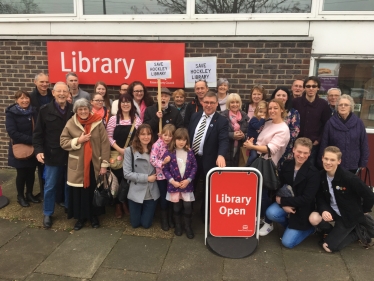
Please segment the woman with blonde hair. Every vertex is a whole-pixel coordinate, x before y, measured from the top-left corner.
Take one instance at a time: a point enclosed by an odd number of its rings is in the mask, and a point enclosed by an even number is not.
[[[248,117],[246,113],[241,110],[242,104],[241,98],[238,94],[234,93],[228,95],[226,103],[226,109],[220,114],[228,120],[229,126],[229,132],[228,130],[229,138],[229,148],[225,156],[226,166],[229,167],[237,167],[239,163],[240,148],[242,147],[246,139],[246,135],[248,126]]]

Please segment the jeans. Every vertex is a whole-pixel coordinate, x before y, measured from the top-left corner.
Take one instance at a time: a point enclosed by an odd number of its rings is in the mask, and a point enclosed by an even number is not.
[[[169,203],[170,202],[166,200],[167,189],[167,185],[168,183],[166,179],[164,180],[157,180],[157,185],[159,189],[160,195],[160,205],[162,210],[167,210]]]
[[[315,227],[311,227],[306,230],[302,230],[290,229],[288,226],[288,214],[281,208],[279,204],[275,202],[266,210],[266,216],[271,220],[280,223],[285,229],[282,239],[282,243],[285,247],[289,248],[293,248],[299,244],[310,235],[314,232]]]
[[[45,165],[45,179],[44,194],[43,211],[44,215],[49,216],[53,215],[54,211],[56,195],[57,188],[64,188],[65,190],[64,176],[66,173],[66,166],[53,166]],[[68,196],[64,197],[68,199]]]
[[[252,149],[251,151],[250,149],[250,154],[247,161],[246,166],[249,167],[250,167],[250,166],[254,161],[256,159],[260,156],[259,155],[256,150]]]
[[[333,252],[339,251],[350,244],[358,240],[358,237],[355,231],[355,226],[349,228],[345,227],[341,219],[337,218],[335,221],[335,225],[330,227],[331,228],[327,231],[328,235],[324,240],[327,244],[329,249]],[[322,221],[318,227],[321,225],[325,224],[329,224],[328,222]],[[320,229],[325,230],[326,228],[327,227],[323,227]]]
[[[155,211],[157,204],[157,200],[144,200],[143,203],[138,203],[133,201],[129,199],[128,201],[129,205],[130,217],[130,222],[133,228],[138,228],[136,227],[142,226],[147,229],[148,228],[152,225],[152,223]]]

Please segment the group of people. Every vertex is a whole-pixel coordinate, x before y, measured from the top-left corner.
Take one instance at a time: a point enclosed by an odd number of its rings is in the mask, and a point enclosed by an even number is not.
[[[261,154],[267,154],[278,168],[283,187],[276,193],[263,189],[261,214],[264,223],[259,232],[263,237],[273,230],[273,222],[278,222],[286,228],[282,241],[285,246],[291,248],[297,245],[314,231],[315,227],[329,234],[322,244],[325,251],[337,251],[358,237],[353,234],[354,225],[365,219],[364,213],[369,212],[374,202],[373,192],[353,174],[359,168],[366,167],[369,155],[367,136],[363,122],[353,113],[354,103],[350,96],[341,94],[339,89],[330,89],[327,94],[328,102],[317,95],[321,84],[317,76],[307,77],[304,81],[296,80],[290,90],[286,87],[277,87],[267,102],[264,86],[254,84],[248,102],[243,102],[239,94],[230,93],[228,79],[218,79],[216,92],[209,90],[207,81],[197,80],[194,88],[196,96],[192,101],[186,103],[186,94],[181,88],[172,93],[166,87],[161,90],[161,112],[142,82],[138,81],[121,85],[118,100],[110,101],[105,82],[97,82],[91,95],[79,88],[79,81],[76,73],[67,73],[66,82],[57,82],[50,92],[48,77],[45,73],[37,73],[34,82],[36,86],[32,93],[18,91],[15,96],[16,103],[6,109],[6,127],[11,140],[9,148],[9,165],[17,169],[17,202],[24,207],[43,201],[43,224],[46,229],[51,227],[55,203],[59,203],[66,208],[67,217],[76,219],[74,230],[82,229],[88,219],[94,228],[101,226],[98,217],[106,212],[104,207],[95,207],[92,203],[98,177],[106,173],[114,161],[123,160],[122,168],[111,170],[119,182],[126,181],[130,184],[126,201],[115,200],[115,217],[120,218],[125,214],[130,214],[130,222],[133,227],[150,228],[158,202],[161,209],[161,228],[166,231],[173,227],[175,235],[182,235],[184,230],[188,238],[194,238],[191,221],[195,190],[202,178],[202,187],[205,192],[205,178],[209,170],[215,167],[228,167],[249,166]],[[35,156],[27,159],[16,159],[13,154],[13,144],[33,144]],[[33,188],[36,166],[38,168],[41,196],[33,196]],[[205,219],[205,198],[202,198],[201,217]],[[337,221],[334,228],[327,225],[331,220]],[[111,159],[111,152],[117,152],[117,159]],[[161,118],[162,131],[158,132]],[[352,215],[353,206],[357,207]],[[170,102],[172,96],[175,103]]]

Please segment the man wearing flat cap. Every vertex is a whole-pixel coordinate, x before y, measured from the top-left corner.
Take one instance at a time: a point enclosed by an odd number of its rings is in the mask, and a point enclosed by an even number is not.
[[[151,126],[153,133],[153,138],[156,142],[158,138],[159,128],[159,119],[162,118],[162,127],[168,124],[173,124],[177,129],[183,127],[183,119],[178,109],[169,105],[169,103],[171,96],[171,91],[167,88],[161,88],[161,111],[158,111],[158,103],[157,103],[145,109],[144,119],[143,123],[148,124]]]

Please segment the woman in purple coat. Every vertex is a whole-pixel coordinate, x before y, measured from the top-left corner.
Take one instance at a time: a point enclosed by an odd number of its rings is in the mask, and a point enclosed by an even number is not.
[[[364,124],[353,112],[354,106],[354,102],[351,96],[343,94],[337,102],[337,111],[328,121],[325,126],[320,149],[319,161],[321,162],[324,149],[328,146],[336,146],[342,151],[341,167],[354,173],[361,167],[362,168],[366,167],[369,157],[369,153],[368,140]]]
[[[194,238],[194,234],[191,228],[192,202],[195,201],[193,181],[195,177],[197,169],[197,163],[193,152],[190,148],[188,131],[184,128],[180,128],[175,131],[172,142],[169,145],[169,150],[164,155],[164,159],[168,158],[169,162],[163,166],[163,171],[164,175],[168,182],[166,200],[173,202],[173,206],[175,225],[174,235],[181,236],[183,232],[181,224],[181,219],[180,215],[183,205],[184,215],[184,225],[187,237],[190,239]]]

